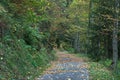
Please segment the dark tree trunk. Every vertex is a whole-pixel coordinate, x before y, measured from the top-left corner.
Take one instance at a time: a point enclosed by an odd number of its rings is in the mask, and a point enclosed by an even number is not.
[[[119,11],[118,13],[119,9],[118,11],[119,7],[119,1],[117,0],[115,0],[115,19],[113,31],[113,44],[112,42],[113,46],[113,66],[114,70],[117,70],[117,66],[118,56],[118,19],[119,15],[118,17]]]

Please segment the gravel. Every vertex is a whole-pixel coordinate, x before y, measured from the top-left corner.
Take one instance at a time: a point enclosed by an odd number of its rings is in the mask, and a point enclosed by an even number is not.
[[[60,63],[56,64],[55,68],[54,69],[49,71],[50,73],[45,74],[39,77],[37,80],[89,80],[89,74],[87,68],[85,67],[84,66],[85,63],[81,62],[67,62],[65,63]],[[64,60],[68,60],[69,58],[64,59],[66,58],[62,59]]]

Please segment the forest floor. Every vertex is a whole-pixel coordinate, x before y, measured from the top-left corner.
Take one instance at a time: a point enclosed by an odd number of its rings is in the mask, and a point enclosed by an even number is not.
[[[51,67],[50,67],[44,71],[42,75],[38,78],[35,80],[89,80],[89,77],[88,64],[87,64],[85,59],[83,58],[78,57],[74,54],[69,54],[67,53],[69,52],[65,51],[56,50],[56,56],[58,57],[56,61],[51,62]]]

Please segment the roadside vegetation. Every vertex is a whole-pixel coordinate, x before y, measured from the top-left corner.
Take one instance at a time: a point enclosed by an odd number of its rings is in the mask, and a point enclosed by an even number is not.
[[[84,54],[87,57],[89,66],[90,74],[90,79],[103,80],[119,80],[120,78],[120,41],[120,1],[118,0],[0,0],[0,80],[32,80],[40,74],[49,66],[51,61],[56,59],[54,48],[62,50],[66,50],[70,53],[75,53],[83,58]],[[79,54],[82,53],[83,55]]]
[[[89,56],[86,54],[79,54],[81,53],[75,55],[81,58],[87,63],[89,68],[88,67],[89,72],[90,80],[119,80],[120,78],[120,72],[119,70],[116,74],[114,71],[111,67],[110,65],[111,65],[112,60],[109,59],[97,61],[97,62]],[[120,70],[120,62],[119,60],[118,67]]]

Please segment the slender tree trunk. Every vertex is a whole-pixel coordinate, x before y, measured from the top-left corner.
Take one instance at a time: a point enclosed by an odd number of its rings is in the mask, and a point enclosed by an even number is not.
[[[75,33],[74,42],[74,46],[75,52],[77,52],[77,48],[78,42],[78,32]]]
[[[75,33],[74,42],[74,46],[75,52],[79,53],[80,51],[80,33],[78,32]]]
[[[118,56],[118,19],[119,9],[118,11],[119,7],[119,1],[117,0],[115,0],[115,19],[113,33],[113,44],[112,42],[113,46],[113,66],[114,70],[117,70],[117,66]]]
[[[80,33],[78,31],[77,35],[78,33],[77,38],[78,36],[77,48],[77,52],[80,52]]]
[[[92,12],[93,4],[92,0],[90,0],[89,7],[89,27],[91,27],[91,24],[93,20],[92,19]]]
[[[93,4],[92,0],[90,0],[89,5],[89,20],[87,32],[87,40],[86,45],[87,43],[87,48],[86,52],[88,55],[89,51],[89,46],[92,45],[92,44],[89,38],[91,35],[89,29],[92,28],[93,19],[92,16],[93,18],[92,13]]]

